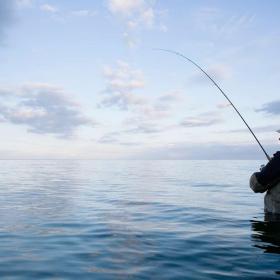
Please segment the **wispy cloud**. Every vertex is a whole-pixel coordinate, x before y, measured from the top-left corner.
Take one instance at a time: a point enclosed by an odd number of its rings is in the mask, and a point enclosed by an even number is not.
[[[124,41],[129,48],[132,48],[136,46],[137,44],[138,46],[139,40],[139,39],[134,36],[132,36],[129,32],[125,32],[124,31],[123,36]]]
[[[179,91],[174,90],[176,91],[171,91],[163,94],[153,100],[149,99],[146,99],[146,103],[141,106],[139,106],[135,108],[134,113],[136,116],[137,122],[158,121],[159,121],[167,118],[171,116],[174,110],[176,110],[177,106],[184,100],[183,94]]]
[[[280,100],[275,100],[277,101],[274,101],[264,104],[261,108],[256,110],[258,112],[262,112],[267,113],[273,115],[280,115]]]
[[[159,97],[157,99],[155,103],[155,108],[156,108],[163,111],[167,111],[169,110],[178,103],[183,101],[183,97],[181,92],[179,91],[174,91],[162,95]]]
[[[110,132],[103,135],[103,136],[99,138],[97,142],[101,144],[114,144],[119,143],[119,139],[118,137],[120,134],[120,132]]]
[[[131,124],[131,128],[128,129],[124,131],[125,133],[134,134],[153,134],[162,132],[164,129],[157,124],[156,123],[146,122],[136,122]]]
[[[127,146],[138,146],[142,144],[141,142],[129,141],[124,141],[122,140],[122,136],[127,133],[124,131],[118,131],[114,132],[110,132],[105,134],[100,138],[98,139],[97,143],[101,144],[105,144]]]
[[[153,7],[147,2],[149,1],[139,0],[109,0],[108,3],[108,8],[111,13],[124,19],[128,28],[132,28],[132,29],[137,27],[141,24],[147,27],[149,27],[153,26],[155,18],[155,13]]]
[[[119,144],[123,146],[131,147],[143,145],[143,143],[141,142],[120,142]]]
[[[135,96],[129,93],[123,92],[117,92],[110,96],[109,96],[103,99],[99,105],[101,107],[116,107],[121,110],[127,110],[131,107],[133,106],[137,106],[145,104],[146,100],[144,98],[137,96]]]
[[[277,131],[277,130],[280,126],[280,125],[267,125],[265,126],[258,126],[252,127],[252,130],[255,132],[262,133],[273,132]],[[236,133],[248,133],[248,129],[246,128],[243,128],[239,129],[230,130],[227,132]]]
[[[184,98],[181,92],[175,90],[162,94],[155,98],[148,96],[146,92],[143,91],[145,85],[144,78],[142,71],[133,69],[126,63],[122,61],[118,61],[116,67],[108,66],[104,68],[104,76],[106,80],[107,87],[102,92],[103,97],[97,106],[100,108],[115,108],[122,111],[128,111],[128,117],[125,119],[120,127],[118,138],[119,138],[125,134],[157,134],[167,130],[166,125],[161,124],[162,120],[168,118],[176,108],[179,103],[181,103]],[[116,141],[116,135],[108,134],[99,141],[114,143],[121,143],[121,140]],[[138,90],[143,90],[139,93],[135,92]]]
[[[210,126],[221,123],[222,122],[222,118],[220,116],[217,112],[205,112],[207,113],[203,113],[196,116],[191,116],[186,118],[181,122],[181,126],[186,127],[203,127]]]
[[[74,16],[81,17],[90,17],[95,16],[97,15],[97,11],[95,11],[84,9],[80,9],[82,10],[74,10],[70,13]]]
[[[135,12],[142,8],[145,2],[142,0],[109,0],[108,3],[108,7],[111,12],[125,16],[131,15]]]
[[[132,69],[127,63],[122,61],[118,61],[116,67],[111,67],[109,66],[105,67],[103,72],[107,83],[106,89],[102,92],[104,96],[102,100],[99,104],[99,107],[115,107],[121,110],[127,110],[134,106],[141,106],[147,102],[146,98],[138,95],[133,91],[143,88],[145,84],[142,72],[139,70]]]
[[[159,20],[162,16],[163,13],[156,11],[152,2],[153,1],[141,0],[107,0],[107,7],[111,14],[115,16],[120,19],[124,24],[124,29],[123,36],[125,40],[129,47],[135,46],[139,40],[135,38],[135,34],[133,32],[136,30],[142,30],[147,29],[156,28],[161,31],[165,32],[169,29]]]
[[[29,132],[40,134],[52,134],[57,137],[68,138],[74,135],[75,131],[81,126],[86,125],[94,125],[93,121],[83,115],[82,111],[78,103],[73,102],[69,96],[65,93],[63,89],[46,84],[28,84],[15,89],[10,89],[10,93],[6,90],[2,91],[2,99],[5,98],[1,105],[0,118],[5,122],[18,125],[23,125],[27,127]]]
[[[217,65],[213,65],[206,68],[206,72],[216,81],[228,80],[229,79],[232,77],[232,69],[228,66],[224,64],[215,64]],[[196,84],[202,84],[209,83],[209,81],[207,77],[201,72],[198,72],[198,71],[190,78],[190,82]]]
[[[40,7],[41,10],[45,12],[51,13],[55,13],[58,12],[58,8],[55,6],[48,4],[42,4]]]
[[[19,7],[31,7],[33,5],[34,1],[35,0],[16,0],[16,5]]]
[[[55,20],[59,22],[65,22],[70,19],[75,18],[90,18],[95,16],[98,14],[97,10],[85,9],[79,9],[67,10],[63,7],[59,8],[57,6],[51,5],[46,3],[39,6],[40,10],[44,12],[50,16]]]
[[[231,106],[231,104],[227,102],[228,103],[221,103],[217,105],[218,110],[219,109],[223,109],[227,108]]]
[[[136,69],[132,69],[129,65],[129,64],[123,61],[119,60],[117,62],[117,67],[115,68],[109,67],[111,66],[104,67],[104,75],[109,81],[109,85],[110,89],[108,90],[121,90],[119,91],[126,90],[131,90],[141,88],[143,88],[145,84],[144,82],[143,75],[142,71]]]
[[[253,24],[255,18],[255,14],[246,13],[240,14],[231,14],[222,10],[218,8],[212,7],[202,7],[196,11],[193,15],[193,21],[195,26],[202,31],[206,32],[211,33],[216,36],[232,36],[233,34],[243,30],[249,27]]]

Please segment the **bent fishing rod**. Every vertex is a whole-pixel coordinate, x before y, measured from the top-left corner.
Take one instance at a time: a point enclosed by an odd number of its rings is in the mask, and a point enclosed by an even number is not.
[[[156,48],[155,51],[161,51],[168,52],[183,58],[184,59],[188,61],[194,65],[206,75],[219,90],[222,94],[227,100],[239,116],[242,120],[253,136],[264,153],[269,162],[270,161],[270,157],[250,127],[244,118],[230,99],[215,81],[206,71],[195,62],[184,55],[176,51],[166,49]]]

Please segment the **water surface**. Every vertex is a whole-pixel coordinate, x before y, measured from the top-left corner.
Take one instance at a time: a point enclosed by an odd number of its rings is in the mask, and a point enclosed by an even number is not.
[[[110,161],[54,160],[1,160],[0,165],[0,279],[278,279],[280,268],[280,229],[278,221],[266,222],[263,213],[263,195],[252,193],[248,187],[248,177],[263,162],[249,161]]]

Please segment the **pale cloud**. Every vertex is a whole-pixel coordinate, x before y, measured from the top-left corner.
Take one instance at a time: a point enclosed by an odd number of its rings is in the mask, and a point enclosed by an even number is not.
[[[141,142],[129,141],[123,141],[122,139],[125,134],[127,134],[127,132],[125,131],[112,131],[114,132],[105,133],[103,136],[98,139],[97,143],[102,144],[116,145],[127,146],[138,146],[144,143]]]
[[[211,126],[215,124],[220,123],[220,120],[218,119],[211,119],[195,117],[190,117],[181,122],[181,125],[185,127],[198,127],[207,126]]]
[[[58,12],[58,8],[52,5],[48,4],[44,4],[40,6],[40,9],[43,11],[51,13],[55,13]]]
[[[143,73],[139,70],[132,69],[126,62],[122,61],[118,61],[116,67],[112,67],[108,66],[104,67],[103,73],[107,83],[107,85],[103,92],[103,98],[99,104],[99,107],[115,107],[121,110],[127,110],[131,107],[136,106],[141,106],[147,103],[146,97],[140,96],[133,91],[143,88],[145,84],[143,76]]]
[[[120,142],[119,144],[123,146],[131,147],[143,145],[143,143],[141,142]]]
[[[134,122],[136,123],[131,123],[131,125],[132,127],[124,131],[125,133],[134,134],[153,134],[162,132],[165,129],[155,123],[147,122]]]
[[[16,5],[19,7],[31,7],[33,4],[34,0],[16,0]]]
[[[202,7],[196,11],[193,15],[193,20],[194,26],[200,30],[208,33],[210,32],[216,36],[231,36],[236,33],[250,27],[254,22],[255,18],[255,14],[248,14],[250,13],[242,14],[231,14],[220,9],[213,7]]]
[[[109,66],[105,66],[103,70],[103,75],[104,73],[105,78],[107,78],[109,82],[109,88],[115,90],[131,90],[136,89],[143,88],[145,84],[143,75],[142,71],[136,69],[132,69],[129,65],[129,64],[121,60],[118,60],[115,68]]]
[[[279,125],[267,125],[265,126],[258,126],[252,127],[252,129],[254,132],[263,133],[273,132],[277,132]],[[242,128],[240,129],[236,129],[230,130],[227,132],[234,133],[247,133],[249,132],[248,128]]]
[[[6,90],[2,91],[6,94],[1,97],[6,97],[2,103],[0,113],[0,118],[5,122],[18,125],[23,125],[27,127],[28,132],[40,134],[51,134],[60,138],[68,138],[74,135],[77,129],[82,126],[89,125],[94,125],[93,121],[83,115],[81,107],[68,96],[65,91],[61,88],[46,84],[28,84],[18,88],[10,89],[9,95]]]
[[[146,99],[145,98],[133,95],[131,93],[123,92],[117,92],[115,93],[114,93],[110,96],[104,98],[99,104],[100,107],[116,107],[120,109],[121,110],[128,110],[130,107],[135,106],[140,106],[146,103]]]
[[[231,104],[227,102],[228,103],[221,103],[217,105],[217,108],[220,109],[224,109],[229,107],[232,106]]]
[[[12,89],[8,87],[4,88],[5,87],[1,88],[0,89],[0,98],[6,97],[13,94],[14,93],[10,90]]]
[[[33,4],[34,0],[16,0],[16,5],[19,7],[31,7]]]
[[[78,9],[67,11],[64,9],[60,9],[56,6],[48,4],[44,4],[40,6],[40,10],[41,10],[52,15],[54,20],[61,22],[65,22],[70,18],[76,17],[77,18],[88,18],[96,16],[99,13],[95,10],[85,9]]]
[[[114,67],[110,66],[104,67],[103,74],[106,80],[106,88],[102,92],[102,100],[98,103],[99,108],[115,108],[119,110],[127,111],[128,115],[120,126],[118,135],[109,133],[106,134],[99,139],[99,143],[106,144],[112,144],[121,145],[121,143],[131,143],[128,141],[122,141],[119,139],[125,137],[128,135],[142,134],[143,135],[155,135],[179,126],[177,125],[171,125],[161,122],[165,119],[170,118],[173,112],[178,109],[178,104],[181,104],[184,99],[182,92],[177,90],[170,91],[153,98],[151,94],[147,95],[142,92],[137,93],[138,90],[143,90],[145,85],[143,72],[138,69],[134,69],[127,63],[123,61],[118,61]]]
[[[161,111],[167,111],[173,109],[171,108],[177,105],[178,103],[183,101],[183,96],[181,92],[179,91],[174,91],[162,95],[157,99],[155,104],[155,108]]]
[[[118,145],[129,146],[138,146],[145,143],[144,142],[136,141],[135,140],[131,141],[131,137],[138,136],[136,137],[141,137],[145,135],[149,135],[150,137],[170,129],[170,127],[160,125],[155,122],[147,120],[146,121],[140,118],[135,117],[133,118],[128,118],[124,121],[122,126],[117,130],[105,133],[104,135],[97,140],[97,143],[102,144]],[[137,139],[138,140],[141,138]]]
[[[232,76],[232,71],[229,66],[228,66],[224,64],[216,64],[218,65],[213,65],[208,68],[209,74],[216,78],[216,79],[221,80],[226,80],[231,78]]]
[[[195,116],[191,116],[186,118],[181,122],[181,126],[186,127],[203,127],[210,126],[221,123],[222,121],[222,119],[217,112],[206,112]]]
[[[126,44],[129,48],[133,48],[133,47],[137,46],[138,42],[139,44],[139,39],[136,38],[129,33],[128,32],[124,32],[123,34],[123,38]]]
[[[135,108],[134,112],[138,117],[139,120],[146,121],[159,121],[167,118],[171,116],[172,112],[176,107],[176,106],[181,98],[180,99],[178,94],[178,99],[176,99],[177,95],[170,94],[166,94],[158,98],[153,102],[151,100],[147,100],[147,102],[141,106]]]
[[[137,11],[140,9],[142,9],[145,3],[143,0],[112,0],[108,1],[108,7],[109,9],[112,13],[124,15],[124,16],[131,15],[136,11]]]
[[[193,13],[193,20],[192,20],[195,26],[199,29],[203,31],[206,31],[217,32],[218,27],[218,23],[221,17],[221,13],[219,9],[211,7],[202,7]]]
[[[97,142],[101,144],[118,144],[119,142],[119,140],[117,136],[121,135],[120,134],[119,132],[109,132],[111,133],[107,133],[102,136]]]
[[[82,10],[75,10],[70,13],[74,16],[81,17],[90,17],[95,16],[97,15],[97,11],[93,11],[84,9]]]
[[[229,79],[232,77],[232,69],[228,66],[224,64],[217,64],[209,66],[205,69],[208,74],[216,81],[228,80]],[[193,83],[198,84],[202,84],[209,83],[209,79],[203,73],[199,71],[198,73],[198,71],[190,78],[190,82]]]
[[[242,14],[240,15],[234,15],[230,17],[220,29],[220,33],[225,35],[230,36],[239,31],[247,28],[251,26],[254,22],[256,15],[254,14]]]
[[[184,100],[184,98],[183,94],[179,91],[171,91],[169,92],[161,95],[154,100],[149,99],[148,98],[146,103],[141,106],[137,106],[139,107],[135,108],[134,113],[137,117],[135,118],[138,118],[138,122],[145,121],[160,121],[167,118],[171,117],[172,113],[176,110],[177,106]]]
[[[267,113],[273,115],[280,115],[280,100],[278,100],[264,104],[261,108],[256,110],[258,112],[262,112]]]
[[[138,30],[150,29],[153,28],[165,32],[169,29],[161,22],[161,19],[166,12],[156,11],[153,4],[154,1],[142,0],[108,0],[107,5],[108,9],[111,13],[122,21],[124,25],[124,29],[123,36],[124,40],[129,47],[135,47],[140,41],[137,35],[136,37],[133,31]]]
[[[130,67],[128,63],[119,60],[116,65],[116,67],[106,66],[103,71],[107,86],[102,92],[103,97],[98,106],[102,108],[107,107],[114,107],[120,110],[128,110],[134,114],[139,118],[152,120],[153,119],[161,119],[169,116],[171,111],[177,104],[183,100],[182,94],[178,91],[174,91],[166,93],[153,100],[142,94],[136,92],[137,90],[144,89],[145,81],[142,71]]]
[[[151,7],[143,11],[140,18],[140,22],[142,22],[146,24],[146,25],[151,27],[152,26],[153,26],[155,18],[155,14],[153,9]]]
[[[147,103],[145,106],[143,106],[136,108],[135,113],[143,120],[160,120],[166,118],[170,116],[170,111],[165,108],[161,107],[158,107],[152,104]]]

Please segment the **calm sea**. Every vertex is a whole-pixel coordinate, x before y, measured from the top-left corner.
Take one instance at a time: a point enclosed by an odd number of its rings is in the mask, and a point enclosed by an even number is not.
[[[262,162],[250,161],[113,161],[45,160],[1,160],[0,165],[0,279],[275,279],[280,277],[280,227],[278,222],[266,221],[263,212],[263,194],[256,195],[248,188],[248,180],[251,173],[257,169]]]

